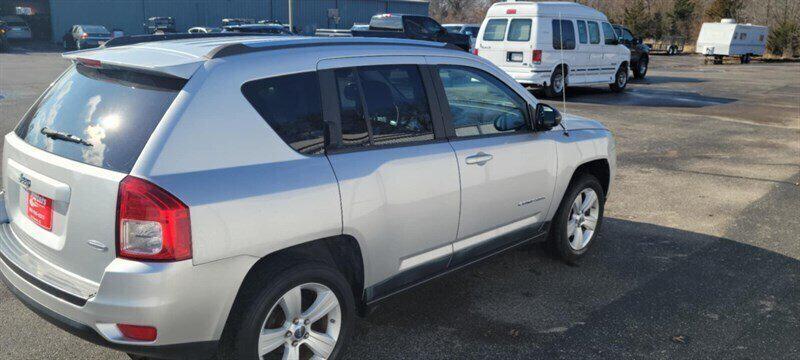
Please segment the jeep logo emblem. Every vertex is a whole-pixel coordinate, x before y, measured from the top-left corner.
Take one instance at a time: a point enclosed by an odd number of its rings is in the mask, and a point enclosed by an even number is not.
[[[25,176],[24,174],[20,173],[19,177],[19,181],[21,185],[22,185],[27,189],[29,189],[31,185],[31,180],[26,177]]]

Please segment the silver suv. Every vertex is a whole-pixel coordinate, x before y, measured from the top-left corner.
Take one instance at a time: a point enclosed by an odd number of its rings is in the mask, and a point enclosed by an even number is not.
[[[578,118],[565,119],[488,61],[437,43],[390,39],[224,37],[110,44],[105,48],[64,54],[74,62],[33,105],[14,132],[5,136],[3,159],[4,211],[0,224],[0,276],[18,298],[41,316],[84,339],[137,356],[160,358],[337,358],[353,333],[354,316],[367,313],[370,306],[398,292],[526,242],[547,241],[558,256],[573,262],[588,250],[602,219],[604,203],[615,169],[615,144],[609,131],[597,122]]]

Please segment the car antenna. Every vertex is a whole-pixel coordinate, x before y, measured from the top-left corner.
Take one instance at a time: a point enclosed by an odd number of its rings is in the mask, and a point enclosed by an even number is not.
[[[563,29],[563,23],[562,14],[559,10],[559,31],[560,55],[561,59],[560,63],[562,80],[562,106],[564,115],[567,115],[566,95],[567,87],[567,78],[564,67],[564,52]],[[564,136],[569,136],[569,134],[562,121],[559,125],[562,127]]]

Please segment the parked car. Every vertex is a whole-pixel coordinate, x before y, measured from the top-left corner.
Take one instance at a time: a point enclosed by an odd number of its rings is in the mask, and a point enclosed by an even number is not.
[[[259,33],[267,35],[293,35],[287,28],[282,25],[278,24],[244,24],[242,25],[236,25],[226,26],[223,28],[223,32],[255,33]]]
[[[0,21],[6,22],[5,23],[8,28],[5,33],[6,38],[9,40],[32,40],[32,33],[29,24],[22,18],[18,16],[12,15],[0,17]]]
[[[355,37],[409,38],[409,39],[433,41],[451,44],[468,51],[470,50],[470,44],[468,35],[450,33],[437,22],[429,17],[417,15],[389,14],[380,14],[372,17],[369,26],[369,30],[352,30],[351,33]]]
[[[64,36],[62,39],[62,43],[64,50],[79,50],[89,48],[97,47],[102,45],[113,37],[111,33],[102,25],[74,25]]]
[[[470,44],[470,48],[473,49],[480,28],[480,24],[445,24],[441,25],[449,32],[452,33],[463,34],[469,36]]]
[[[611,89],[617,93],[625,90],[628,80],[630,51],[619,43],[618,37],[604,14],[592,8],[575,3],[561,2],[532,3],[528,2],[500,2],[491,6],[482,25],[476,45],[475,52],[501,68],[523,85],[543,87],[547,97],[561,97],[568,85],[597,84],[609,84]]]
[[[608,190],[615,173],[615,143],[609,130],[594,120],[562,116],[491,63],[442,44],[396,39],[304,38],[282,41],[222,37],[141,43],[64,55],[76,63],[57,79],[5,139],[2,164],[5,193],[0,206],[8,217],[0,222],[0,276],[13,294],[44,318],[92,342],[140,356],[201,359],[214,352],[226,359],[299,358],[339,359],[352,334],[356,314],[365,315],[377,301],[500,252],[529,242],[546,241],[563,260],[576,261],[596,242]]]
[[[8,31],[8,27],[4,21],[0,21],[0,52],[4,52],[9,50],[9,45],[8,40],[6,36],[6,32]]]
[[[644,44],[642,39],[634,36],[628,28],[621,25],[613,25],[614,30],[618,36],[620,43],[629,49],[631,54],[630,59],[630,66],[636,79],[641,79],[645,78],[649,65],[650,58],[649,57],[650,48]]]
[[[149,17],[143,24],[145,34],[157,34],[176,33],[176,30],[174,18],[170,17]]]
[[[255,24],[257,20],[253,19],[239,18],[225,18],[223,19],[222,20],[222,25],[223,27],[227,26],[231,26],[249,24]]]
[[[188,33],[218,33],[223,31],[223,29],[222,28],[212,27],[207,27],[202,26],[198,27],[193,27],[188,30]]]
[[[762,56],[766,50],[766,42],[769,31],[769,27],[750,24],[739,24],[733,19],[723,19],[718,23],[704,23],[698,36],[695,53],[704,55],[706,64],[710,59],[715,64],[721,64],[726,56],[738,58],[743,65],[749,63],[754,56]]]

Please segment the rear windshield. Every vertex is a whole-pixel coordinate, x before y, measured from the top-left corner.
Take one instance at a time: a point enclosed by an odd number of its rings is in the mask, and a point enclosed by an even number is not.
[[[8,21],[7,24],[9,26],[21,27],[25,27],[28,26],[27,23],[19,21]]]
[[[83,30],[87,33],[98,34],[107,34],[110,32],[103,26],[87,25],[89,26],[82,26]]]
[[[398,31],[403,29],[402,22],[402,18],[399,16],[376,15],[372,17],[369,26],[371,29],[394,30],[398,30]]]
[[[488,41],[501,41],[505,38],[507,19],[493,19],[488,21],[486,27],[484,31],[483,40]]]
[[[25,116],[14,132],[29,144],[46,151],[69,159],[115,171],[128,173],[131,169],[153,131],[184,84],[186,80],[154,76],[125,70],[97,69],[76,65],[67,70],[42,97]],[[69,140],[58,138],[71,135]]]

